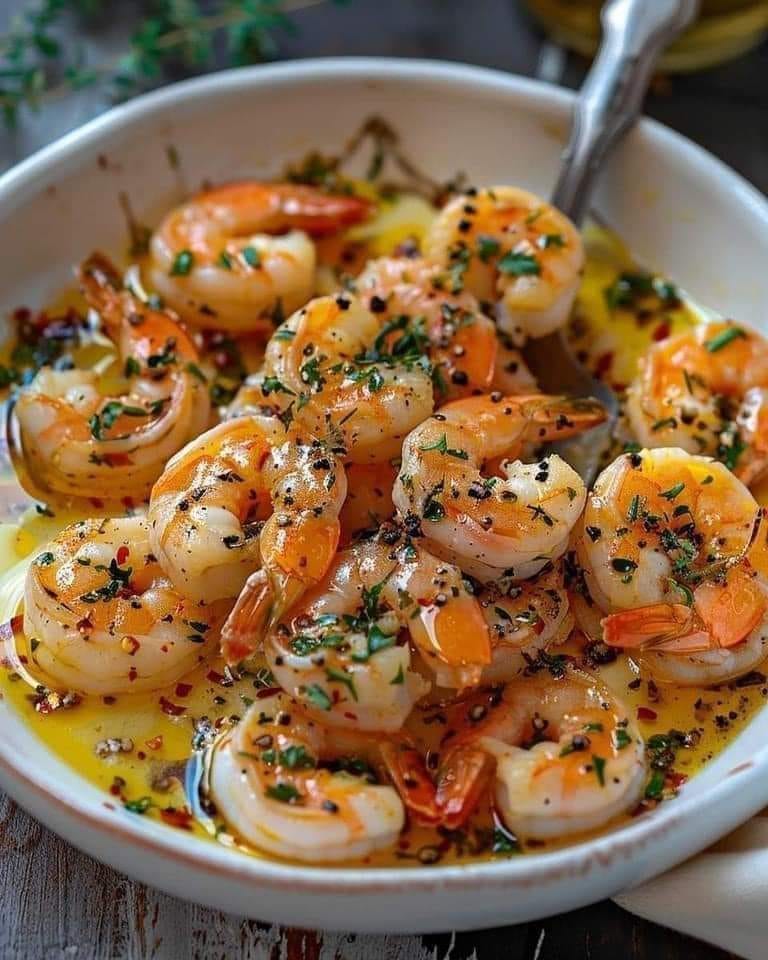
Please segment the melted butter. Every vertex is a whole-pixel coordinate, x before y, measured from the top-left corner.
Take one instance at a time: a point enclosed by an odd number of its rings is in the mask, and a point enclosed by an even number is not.
[[[106,803],[137,803],[149,818],[175,819],[164,810],[184,810],[189,801],[183,789],[184,767],[191,753],[196,720],[206,716],[213,724],[235,721],[258,695],[264,681],[254,673],[231,683],[220,660],[215,658],[180,681],[156,692],[107,698],[85,696],[76,706],[47,713],[38,710],[40,697],[34,685],[44,679],[30,674],[22,637],[18,649],[6,651],[5,669],[0,669],[0,694],[11,703],[50,750],[104,792]],[[678,751],[673,770],[691,777],[743,729],[768,696],[768,684],[757,674],[748,685],[730,684],[718,689],[650,687],[629,657],[621,656],[612,664],[594,669],[625,704],[645,739],[674,730],[696,733],[694,745]],[[587,230],[588,265],[574,315],[573,336],[576,347],[595,367],[612,357],[607,373],[613,383],[623,385],[632,377],[637,357],[661,331],[681,329],[705,314],[688,300],[671,309],[652,301],[642,305],[643,316],[633,309],[608,310],[604,292],[620,272],[635,270],[625,248],[613,234],[593,227]],[[0,487],[5,493],[0,512],[14,522],[0,523],[0,620],[6,621],[19,612],[26,569],[33,554],[67,524],[85,515],[57,509],[54,516],[40,515],[16,482],[9,463],[0,463]],[[364,861],[371,867],[488,859],[495,822],[487,804],[476,813],[467,829],[450,835],[427,828],[408,826],[394,851],[382,851]],[[422,236],[434,214],[412,199],[382,210],[375,233],[350,237],[371,255],[388,253],[405,238]],[[239,846],[219,825],[207,818],[189,819],[182,816],[180,825],[200,836]],[[414,729],[426,749],[439,749],[439,725],[430,726],[417,719]],[[104,755],[103,740],[121,743],[126,749]],[[547,849],[583,840],[585,836],[546,844]],[[761,502],[768,503],[768,481],[758,493]],[[519,849],[541,849],[542,845],[524,842]],[[240,847],[252,857],[260,853]]]

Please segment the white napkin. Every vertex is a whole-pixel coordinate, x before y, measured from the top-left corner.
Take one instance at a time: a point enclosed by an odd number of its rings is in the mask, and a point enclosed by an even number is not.
[[[649,882],[616,897],[615,901],[630,912],[719,946],[749,960],[765,960],[768,955],[768,808],[731,834],[693,859]]]

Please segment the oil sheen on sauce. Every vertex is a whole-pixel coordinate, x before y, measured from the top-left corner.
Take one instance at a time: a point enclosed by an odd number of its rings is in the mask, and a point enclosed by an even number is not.
[[[0,695],[18,711],[41,740],[57,755],[105,793],[105,804],[124,805],[132,815],[153,818],[212,841],[240,846],[200,805],[196,794],[197,778],[205,773],[205,749],[194,753],[193,745],[203,747],[216,727],[236,720],[271,685],[267,670],[256,667],[237,679],[215,658],[173,685],[150,693],[112,697],[85,697],[65,707],[39,683],[44,679],[30,675],[24,662],[26,638],[18,637],[6,648],[0,670]],[[760,671],[717,689],[675,688],[646,682],[631,659],[621,656],[609,664],[589,664],[622,699],[651,747],[650,755],[662,773],[665,794],[673,804],[675,789],[737,736],[768,696],[768,682]],[[609,232],[592,228],[587,231],[588,263],[572,326],[573,341],[583,360],[620,389],[631,379],[637,356],[650,342],[695,321],[699,311],[672,296],[664,286],[626,280],[623,287],[614,288],[621,278],[637,274],[623,246]],[[451,832],[408,826],[396,849],[375,854],[364,861],[369,866],[411,866],[504,857],[561,845],[508,836],[487,806],[476,813],[467,828]],[[0,525],[0,622],[9,621],[19,610],[26,567],[31,556],[66,524],[85,515],[55,511],[54,516],[43,515],[18,487],[9,462],[0,463]],[[413,733],[431,750],[439,747],[440,723],[430,721],[436,711],[416,711]],[[605,289],[618,289],[619,303],[607,309]],[[393,247],[379,236],[377,254]],[[581,656],[579,648],[551,650]],[[404,233],[401,223],[394,225],[398,237]],[[637,814],[656,803],[652,798]],[[191,754],[198,760],[187,765]]]

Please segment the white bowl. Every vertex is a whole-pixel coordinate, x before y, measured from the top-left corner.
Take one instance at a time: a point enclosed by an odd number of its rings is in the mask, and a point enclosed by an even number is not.
[[[573,96],[559,89],[488,70],[434,62],[344,59],[309,61],[227,72],[167,88],[111,111],[30,158],[0,179],[0,222],[4,239],[0,275],[3,308],[41,304],[69,280],[71,266],[95,247],[119,254],[125,247],[125,223],[118,204],[119,190],[130,196],[137,218],[150,221],[180,194],[179,173],[168,163],[167,145],[176,147],[188,189],[202,181],[273,175],[312,147],[333,152],[373,112],[389,118],[401,133],[408,156],[439,178],[465,169],[474,183],[517,183],[546,194],[554,181]],[[174,894],[259,919],[317,928],[404,933],[472,928],[524,921],[583,905],[639,883],[685,859],[748,818],[768,802],[768,714],[761,712],[731,746],[682,789],[681,796],[616,832],[557,851],[473,865],[374,870],[303,867],[253,859],[128,813],[50,753],[5,702],[0,701],[0,782],[21,805],[68,840],[104,862]],[[650,121],[642,121],[604,171],[596,208],[629,242],[643,262],[660,266],[704,304],[764,328],[763,306],[768,300],[768,204],[745,181],[689,141]]]

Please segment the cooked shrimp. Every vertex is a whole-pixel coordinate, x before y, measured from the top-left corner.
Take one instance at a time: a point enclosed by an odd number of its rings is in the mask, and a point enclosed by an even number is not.
[[[746,488],[723,464],[670,447],[619,456],[598,478],[587,503],[578,542],[578,551],[589,592],[599,607],[609,615],[603,622],[604,642],[638,652],[642,664],[658,678],[688,685],[717,684],[754,668],[768,653],[768,553],[765,526],[759,506]]]
[[[375,756],[377,743],[357,737],[354,744],[355,763],[346,762],[348,741],[338,743],[339,731],[328,731],[285,694],[279,693],[255,702],[242,720],[215,746],[210,775],[210,791],[216,806],[233,832],[248,843],[271,854],[307,862],[336,861],[363,857],[395,842],[405,822],[404,809],[395,789],[387,783],[378,783],[370,766],[365,762],[366,754]],[[362,766],[361,776],[350,772]]]
[[[574,625],[574,619],[570,611],[569,599],[564,583],[562,563],[558,562],[546,565],[535,577],[519,582],[504,577],[481,586],[476,595],[490,629],[492,663],[482,671],[482,681],[488,683],[506,682],[513,679],[538,660],[542,654],[568,638]]]
[[[403,437],[433,411],[433,388],[429,372],[417,357],[407,357],[374,361],[366,358],[366,350],[373,345],[380,330],[380,321],[357,299],[345,294],[314,299],[288,319],[273,335],[266,349],[262,393],[293,404],[292,413],[295,420],[315,435],[335,434],[346,451],[347,459],[355,463],[380,462],[399,456]]]
[[[246,181],[203,191],[168,214],[152,237],[149,282],[185,319],[205,327],[238,331],[272,331],[274,312],[292,312],[312,297],[316,259],[312,237],[331,233],[367,218],[371,204],[353,196],[330,195],[308,186]]]
[[[137,518],[80,520],[65,529],[36,558],[27,571],[24,599],[24,632],[29,641],[30,657],[53,685],[90,694],[111,695],[150,690],[172,683],[202,661],[216,644],[221,623],[228,610],[228,604],[189,601],[173,588],[151,552],[146,521]]]
[[[477,683],[491,656],[488,630],[478,603],[467,591],[460,569],[437,559],[411,541],[403,532],[391,524],[374,540],[361,542],[340,553],[325,578],[296,605],[265,638],[267,660],[279,685],[320,717],[323,723],[365,730],[398,730],[416,702],[429,688],[412,663],[410,643],[439,685],[456,688]],[[236,608],[222,633],[224,653],[230,662],[240,660],[259,644],[259,630]]]
[[[495,323],[482,313],[475,297],[466,290],[454,295],[438,286],[442,273],[442,266],[421,259],[383,258],[369,262],[354,284],[358,295],[383,324],[376,340],[376,352],[397,356],[427,353],[434,369],[438,402],[489,391],[496,368],[497,342]]]
[[[745,483],[753,483],[768,467],[768,418],[765,401],[765,389],[768,385],[768,341],[761,335],[728,321],[702,324],[654,344],[640,360],[638,376],[628,389],[626,411],[630,428],[642,445],[649,447],[679,447],[690,453],[715,456],[730,466]]]
[[[451,200],[436,218],[426,239],[425,255],[444,266],[443,285],[452,292],[467,288],[482,303],[497,304],[497,321],[502,329],[520,343],[528,337],[541,337],[562,326],[567,319],[579,285],[584,263],[583,245],[579,232],[567,217],[540,197],[516,187],[500,186],[469,191]]]
[[[251,588],[258,590],[257,612],[262,619],[280,612],[280,603],[291,604],[307,586],[321,579],[331,562],[339,539],[339,513],[346,494],[345,472],[325,444],[285,427],[279,419],[253,416],[227,421],[209,430],[174,456],[152,490],[148,515],[153,551],[177,589],[187,597],[211,599],[236,597],[250,573],[258,571]]]
[[[174,315],[148,306],[123,287],[112,263],[95,253],[80,266],[79,277],[86,300],[99,314],[106,331],[115,342],[128,382],[127,391],[118,397],[101,395],[97,372],[77,369],[62,371],[43,368],[28,387],[21,391],[15,409],[23,452],[30,477],[20,477],[31,493],[72,497],[139,498],[146,496],[170,457],[208,424],[209,408],[208,393],[196,370],[197,351],[192,341]]]
[[[576,834],[602,826],[629,810],[640,800],[645,774],[644,745],[623,704],[597,680],[571,673],[559,678],[541,674],[483,690],[439,706],[443,745],[431,790],[425,765],[407,744],[382,745],[384,760],[406,806],[417,821],[456,830],[465,822],[483,796],[492,789],[497,810],[507,828],[518,836],[544,839]],[[408,788],[409,782],[420,786],[415,798]]]
[[[579,401],[541,395],[506,397],[494,394],[450,403],[410,433],[403,446],[402,466],[392,497],[402,515],[413,514],[422,519],[427,546],[472,575],[487,581],[503,575],[525,580],[564,552],[571,530],[580,515],[586,496],[583,481],[568,464],[555,454],[537,463],[502,462],[502,476],[483,476],[480,471],[485,462],[497,457],[518,456],[524,443],[562,438],[600,423],[604,418],[603,408],[594,400]]]

